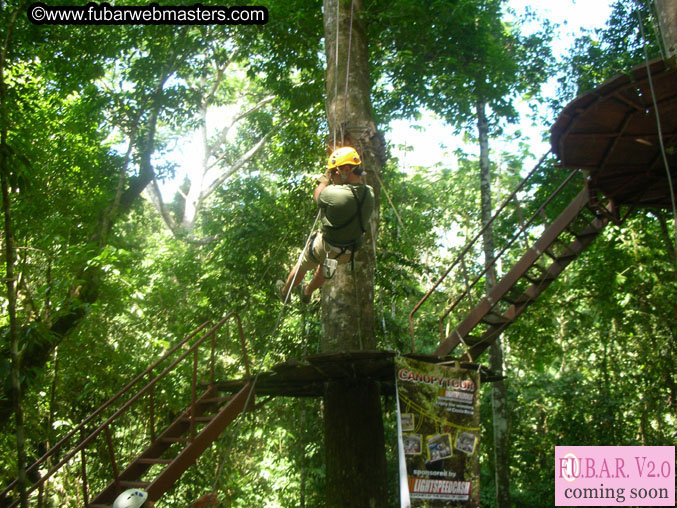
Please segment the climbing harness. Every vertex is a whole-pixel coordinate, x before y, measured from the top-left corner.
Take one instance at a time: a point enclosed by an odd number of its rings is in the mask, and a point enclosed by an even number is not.
[[[363,189],[362,199],[359,198],[357,191],[353,185],[349,186],[356,203],[356,211],[351,217],[341,224],[337,225],[325,225],[324,228],[334,231],[338,231],[347,227],[357,218],[361,229],[361,236],[347,243],[340,243],[326,239],[324,240],[334,247],[340,249],[339,254],[335,257],[337,258],[348,252],[350,253],[351,270],[354,274],[354,255],[356,250],[361,246],[362,240],[362,236],[366,231],[363,219],[362,210],[368,192],[365,186]]]
[[[337,259],[326,257],[322,265],[322,273],[324,278],[328,280],[332,279],[334,277],[338,264]]]

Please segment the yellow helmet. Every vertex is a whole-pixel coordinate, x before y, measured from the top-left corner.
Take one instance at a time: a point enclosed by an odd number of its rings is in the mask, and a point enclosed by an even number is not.
[[[361,161],[358,153],[354,148],[347,146],[336,150],[329,156],[327,167],[331,169],[348,164],[357,166],[361,164]]]

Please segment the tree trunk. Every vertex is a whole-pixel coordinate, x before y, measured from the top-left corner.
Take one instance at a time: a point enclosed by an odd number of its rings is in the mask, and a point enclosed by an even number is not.
[[[328,122],[330,129],[329,148],[350,144],[358,150],[367,174],[367,183],[374,188],[376,203],[364,244],[355,254],[353,274],[350,264],[341,266],[333,279],[324,284],[322,291],[322,347],[323,353],[376,348],[374,321],[374,277],[376,233],[379,219],[378,209],[380,188],[375,174],[381,171],[385,158],[383,134],[378,132],[372,115],[367,43],[361,17],[362,1],[324,0],[324,26],[327,61],[326,85]],[[348,383],[330,383],[326,388],[324,400],[327,479],[327,508],[354,507],[374,508],[387,506],[386,467],[379,383],[369,380],[355,379]]]
[[[507,393],[504,381],[500,380],[492,383],[491,387],[492,401],[492,417],[494,441],[494,462],[497,504],[498,508],[508,508],[510,504],[509,481],[509,455],[507,431]],[[486,104],[478,101],[477,110],[480,151],[480,172],[481,210],[482,226],[486,225],[492,217],[491,176],[489,157],[488,124],[485,108]],[[503,375],[503,353],[502,338],[500,337],[489,347],[489,362],[492,372],[499,375]],[[483,246],[485,261],[485,265],[491,263],[494,257],[494,242],[493,229],[490,225],[483,233]],[[493,265],[486,275],[486,289],[488,294],[496,283],[496,272]]]
[[[51,357],[54,349],[79,323],[87,314],[87,307],[98,299],[102,274],[101,269],[86,262],[74,277],[74,282],[69,291],[69,298],[63,302],[60,309],[55,312],[59,317],[54,319],[49,329],[49,334],[42,336],[33,336],[34,330],[30,327],[26,335],[26,343],[22,356],[24,372],[29,372],[38,368],[42,368]],[[139,175],[129,179],[127,189],[118,197],[118,195],[108,209],[103,211],[97,224],[92,228],[93,232],[90,238],[90,243],[97,247],[97,254],[107,243],[108,235],[118,219],[128,213],[139,195],[154,178],[154,171],[152,163],[152,155],[154,150],[156,128],[161,106],[160,99],[164,82],[169,78],[167,74],[160,83],[154,97],[140,152]],[[12,410],[3,396],[5,383],[0,382],[0,426],[9,418]],[[26,380],[22,380],[25,386]]]
[[[15,419],[15,430],[17,457],[19,498],[21,508],[26,508],[28,504],[26,489],[26,461],[24,428],[22,404],[21,373],[21,361],[16,306],[15,266],[16,256],[11,215],[11,194],[9,149],[7,141],[9,122],[7,99],[7,86],[5,80],[6,54],[11,40],[11,35],[20,9],[16,8],[8,16],[7,30],[4,38],[5,46],[0,48],[0,180],[4,221],[4,228],[6,271],[7,308],[9,320],[9,333],[11,368],[11,394],[10,398]]]
[[[677,58],[677,3],[673,0],[656,0],[656,8],[658,12],[658,17],[666,53],[668,60],[672,60],[673,64]]]

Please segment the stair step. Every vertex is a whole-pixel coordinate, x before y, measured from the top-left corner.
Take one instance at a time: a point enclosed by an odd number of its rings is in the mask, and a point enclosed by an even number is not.
[[[200,416],[194,418],[194,421],[199,422],[209,422],[213,420],[213,416]],[[181,421],[188,422],[192,419],[189,417],[185,417],[181,419],[183,420]]]
[[[571,253],[572,254],[567,254],[558,256],[555,260],[559,262],[562,261],[568,261],[572,259],[574,259],[579,255],[575,254]]]
[[[215,397],[203,399],[199,402],[205,405],[212,404],[216,404],[220,405],[224,403],[228,402],[232,399],[231,395],[226,397]]]
[[[532,284],[538,284],[540,283],[540,279],[533,277],[526,273],[521,276]]]
[[[556,276],[546,273],[542,274],[541,276],[535,277],[527,273],[522,276],[527,280],[533,285],[537,285],[541,284],[546,281],[551,281],[556,279]]]
[[[190,441],[189,438],[185,437],[165,437],[160,439],[161,442],[170,443],[185,443]]]
[[[492,326],[500,326],[511,322],[511,320],[500,315],[493,313],[487,313],[481,321]]]
[[[119,483],[122,488],[136,488],[143,489],[147,488],[150,484],[150,482],[134,481],[127,481],[123,480],[119,482]]]
[[[464,342],[470,347],[471,347],[482,341],[481,337],[469,335],[470,336],[465,337]]]
[[[597,235],[597,231],[593,230],[594,231],[589,231],[583,230],[578,232],[568,227],[565,229],[570,233],[577,238],[585,238],[591,236]]]
[[[149,464],[153,465],[158,464],[167,464],[171,463],[172,459],[152,458],[141,458],[136,461],[136,462],[140,464]]]
[[[530,299],[526,294],[522,293],[517,296],[510,295],[506,295],[501,299],[504,300],[512,305],[521,305],[528,302]]]

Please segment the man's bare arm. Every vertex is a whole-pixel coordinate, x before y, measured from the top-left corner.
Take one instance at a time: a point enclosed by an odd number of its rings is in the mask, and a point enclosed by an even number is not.
[[[320,193],[328,186],[332,179],[334,175],[334,171],[328,169],[318,180],[318,184],[314,192],[313,200],[318,203]]]

